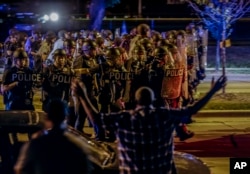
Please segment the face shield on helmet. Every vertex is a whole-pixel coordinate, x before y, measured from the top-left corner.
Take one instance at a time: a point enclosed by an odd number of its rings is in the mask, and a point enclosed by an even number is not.
[[[113,67],[121,67],[123,64],[122,57],[121,59],[121,54],[118,48],[116,48],[112,47],[108,49],[106,53],[106,60],[109,65]]]
[[[157,59],[161,59],[166,55],[169,53],[168,47],[166,46],[159,46],[161,47],[157,47],[154,51],[154,55]]]
[[[165,65],[169,65],[169,66],[173,67],[174,63],[174,61],[170,52],[167,46],[163,46],[156,48],[154,52],[155,58],[160,61],[165,63]]]
[[[23,50],[21,49],[17,49],[19,50],[14,51],[13,56],[14,64],[19,68],[23,68],[28,66],[28,57],[27,53]]]

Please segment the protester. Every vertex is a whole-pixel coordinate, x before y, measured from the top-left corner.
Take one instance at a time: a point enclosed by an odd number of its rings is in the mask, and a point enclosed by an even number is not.
[[[71,133],[66,130],[65,118],[67,115],[67,107],[66,103],[58,99],[49,101],[47,109],[47,116],[45,122],[45,130],[36,137],[29,142],[24,145],[21,150],[16,164],[14,167],[15,174],[33,174],[37,173],[42,174],[89,174],[91,171],[91,165],[88,158],[88,152],[87,145],[77,137]]]
[[[83,106],[88,116],[92,117],[92,120],[99,122],[100,117],[105,128],[112,127],[116,130],[117,145],[119,156],[119,169],[121,174],[128,173],[126,174],[153,173],[157,174],[176,173],[173,156],[174,145],[173,144],[173,133],[176,123],[180,122],[185,117],[190,117],[201,109],[219,89],[223,88],[226,84],[227,79],[225,76],[221,76],[214,84],[210,91],[202,98],[193,105],[181,109],[161,107],[157,108],[153,107],[154,93],[149,87],[142,87],[137,90],[135,96],[137,106],[132,110],[125,111],[114,113],[98,113],[96,108],[91,103],[88,97],[84,83],[76,80],[71,85],[74,95],[78,95]]]

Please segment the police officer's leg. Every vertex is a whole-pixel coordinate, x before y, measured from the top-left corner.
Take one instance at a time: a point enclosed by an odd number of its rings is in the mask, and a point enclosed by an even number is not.
[[[100,140],[104,141],[105,139],[105,131],[102,126],[101,119],[99,115],[96,115],[95,121],[93,121],[91,122],[93,126],[95,133],[95,138],[96,140]],[[94,108],[98,108],[98,103],[96,98],[94,97],[92,97],[91,100],[92,104],[96,107]]]
[[[81,132],[83,132],[83,130],[85,122],[86,116],[86,111],[85,113],[84,109],[82,105],[79,105],[78,112],[77,111],[76,116],[75,129]]]

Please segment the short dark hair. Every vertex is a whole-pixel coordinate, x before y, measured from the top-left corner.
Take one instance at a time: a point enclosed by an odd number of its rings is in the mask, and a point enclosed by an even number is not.
[[[152,89],[148,87],[144,86],[145,87],[140,87],[136,92],[135,94],[135,98],[138,104],[145,106],[151,105],[155,99],[154,93]]]
[[[65,119],[67,115],[68,117],[68,108],[67,103],[63,101],[60,99],[51,99],[48,103],[46,107],[45,111],[47,114],[48,119],[50,120],[56,125],[61,124]]]

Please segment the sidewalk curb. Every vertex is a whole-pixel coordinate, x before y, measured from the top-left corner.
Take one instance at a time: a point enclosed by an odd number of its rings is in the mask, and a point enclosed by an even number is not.
[[[199,111],[196,115],[195,113],[194,117],[250,117],[250,110],[203,110]]]

